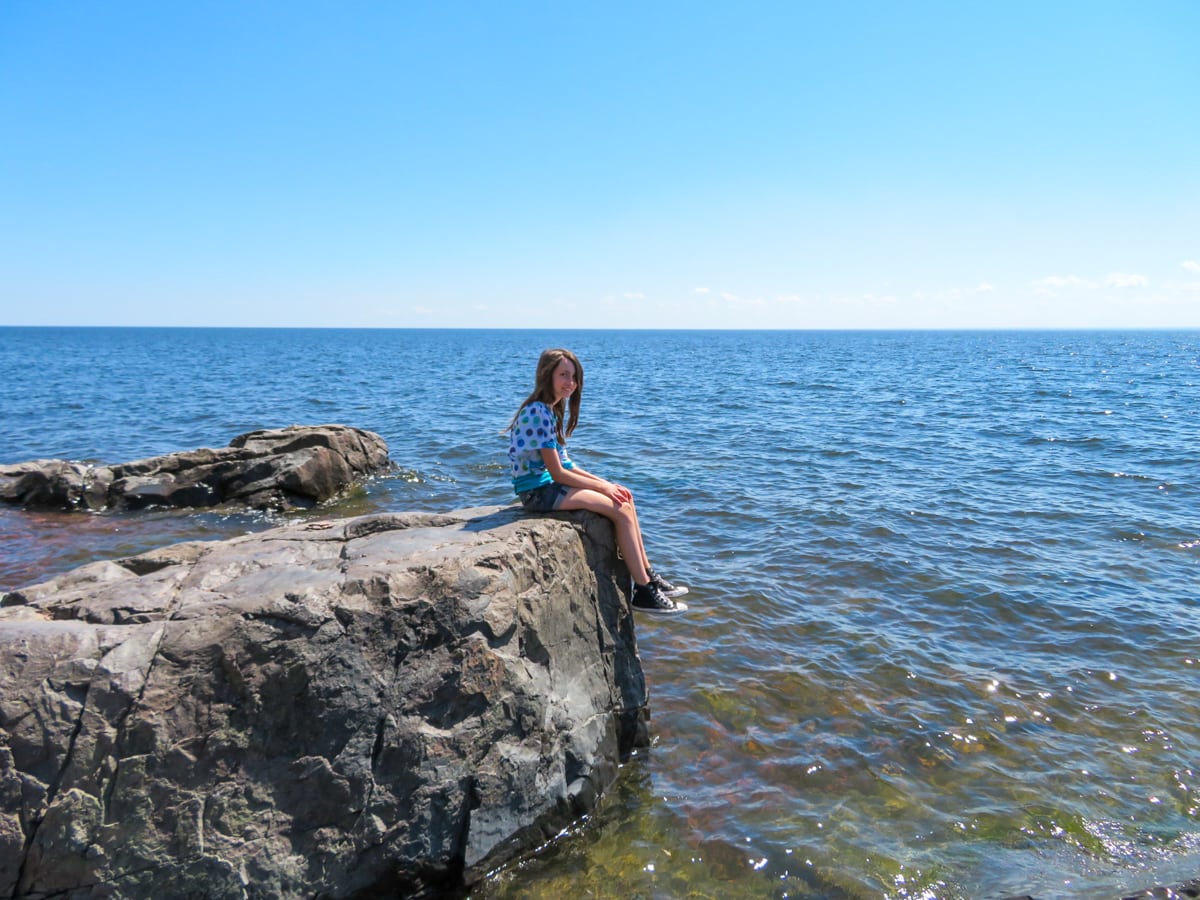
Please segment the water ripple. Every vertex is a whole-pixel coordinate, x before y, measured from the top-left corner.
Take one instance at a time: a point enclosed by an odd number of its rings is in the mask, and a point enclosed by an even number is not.
[[[928,897],[1120,895],[1200,873],[1200,788],[1194,749],[1200,745],[1200,618],[1196,392],[1200,339],[1196,333],[746,333],[225,331],[5,329],[0,348],[0,398],[6,417],[0,461],[52,457],[114,462],[227,441],[240,432],[321,418],[378,430],[401,468],[333,508],[338,513],[510,503],[500,431],[530,386],[533,361],[546,343],[571,345],[586,363],[587,393],[571,452],[589,469],[632,486],[655,565],[693,586],[685,619],[638,620],[639,647],[650,687],[655,747],[634,757],[600,815],[534,860],[493,876],[478,896]],[[270,526],[270,518],[210,513],[71,517],[0,510],[0,587],[10,587],[94,559],[139,552],[165,540],[214,538]]]

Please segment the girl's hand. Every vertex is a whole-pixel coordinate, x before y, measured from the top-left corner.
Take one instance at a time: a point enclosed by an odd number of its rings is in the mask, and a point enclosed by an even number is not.
[[[614,483],[606,483],[606,487],[603,493],[615,501],[619,506],[632,501],[632,494],[627,488],[622,485]]]

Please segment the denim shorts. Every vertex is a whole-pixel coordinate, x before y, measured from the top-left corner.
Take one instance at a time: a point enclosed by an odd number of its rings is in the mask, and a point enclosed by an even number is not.
[[[566,486],[553,482],[537,488],[517,494],[525,510],[532,512],[546,512],[553,511],[559,507],[568,490]]]

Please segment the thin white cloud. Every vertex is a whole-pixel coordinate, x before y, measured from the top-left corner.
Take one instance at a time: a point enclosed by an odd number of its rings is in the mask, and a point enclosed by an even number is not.
[[[1062,276],[1058,275],[1051,275],[1033,283],[1034,294],[1051,297],[1057,296],[1059,292],[1066,290],[1075,290],[1096,287],[1093,282],[1075,275]]]
[[[1083,278],[1074,275],[1062,276],[1053,275],[1047,277],[1040,282],[1043,286],[1052,289],[1058,289],[1078,287],[1088,287],[1093,286],[1093,283]]]
[[[1126,273],[1112,273],[1107,278],[1105,283],[1107,287],[1117,289],[1140,287],[1146,286],[1149,282],[1145,275]]]
[[[695,287],[694,292],[698,294],[706,294],[710,293],[710,288],[706,287]]]
[[[624,299],[637,300],[645,300],[645,294],[640,292],[627,292],[623,294]]]
[[[909,297],[917,302],[934,301],[945,303],[950,303],[968,298],[976,295],[994,292],[997,288],[989,283],[983,282],[971,287],[966,288],[956,287],[933,291],[923,290],[913,291]]]
[[[720,293],[719,297],[729,309],[744,310],[750,308],[758,308],[766,306],[766,300],[761,297],[746,297],[726,291]]]
[[[1200,262],[1193,260],[1187,260],[1181,264],[1184,269],[1190,272],[1200,274]]]

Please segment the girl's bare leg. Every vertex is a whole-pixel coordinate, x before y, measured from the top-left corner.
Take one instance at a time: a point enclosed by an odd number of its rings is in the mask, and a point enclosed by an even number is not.
[[[628,505],[631,511],[637,536],[637,543],[641,560],[643,565],[648,573],[651,568],[644,546],[644,541],[634,501],[632,499]]]
[[[619,550],[636,584],[643,585],[649,582],[648,568],[635,509],[632,503],[618,504],[602,493],[590,489],[570,488],[557,509],[564,510],[585,509],[602,515],[613,521]]]

